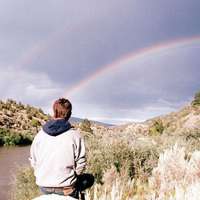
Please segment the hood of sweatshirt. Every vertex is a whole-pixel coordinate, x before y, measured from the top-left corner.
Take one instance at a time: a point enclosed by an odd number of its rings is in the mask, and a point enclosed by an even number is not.
[[[54,120],[49,120],[44,126],[43,124],[43,128],[44,132],[51,136],[57,136],[65,132],[71,128],[72,127],[70,123],[67,120],[63,119],[52,119]]]

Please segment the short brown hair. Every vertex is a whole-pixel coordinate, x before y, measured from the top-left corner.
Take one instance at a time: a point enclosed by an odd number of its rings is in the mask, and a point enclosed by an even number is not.
[[[53,105],[53,110],[55,119],[56,118],[64,118],[68,120],[70,118],[72,109],[72,105],[70,101],[69,100],[64,98],[59,98],[61,99],[56,100]]]

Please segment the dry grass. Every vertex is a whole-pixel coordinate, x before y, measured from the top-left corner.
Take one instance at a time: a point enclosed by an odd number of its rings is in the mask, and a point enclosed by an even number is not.
[[[199,139],[200,137],[198,130],[196,131],[191,131],[177,135],[164,134],[156,136],[146,136],[145,138],[137,137],[133,140],[128,140],[128,136],[124,135],[119,137],[110,137],[110,135],[85,134],[88,161],[87,172],[94,174],[96,178],[96,184],[87,193],[87,200],[164,200],[179,200],[177,196],[185,195],[181,200],[189,200],[187,195],[192,195],[196,191],[200,184],[198,182],[190,181],[188,177],[199,177],[200,171],[200,159],[199,152],[193,153],[195,150],[200,149]],[[22,169],[17,173],[16,184],[13,195],[13,200],[29,200],[38,195],[38,189],[36,185],[32,170],[28,169]],[[185,184],[186,176],[183,174],[187,174],[188,184]],[[172,147],[178,141],[179,146]],[[197,200],[193,196],[190,200]]]
[[[30,200],[39,195],[39,190],[35,183],[35,178],[33,174],[33,170],[31,168],[27,167],[19,169],[16,175],[15,181],[15,185],[11,193],[11,199],[14,200]]]

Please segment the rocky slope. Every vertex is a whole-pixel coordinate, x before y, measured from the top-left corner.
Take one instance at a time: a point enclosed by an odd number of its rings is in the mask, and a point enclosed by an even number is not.
[[[50,117],[50,116],[44,113],[41,108],[36,108],[32,106],[28,105],[25,105],[21,103],[11,99],[7,99],[9,100],[3,101],[0,100],[0,128],[11,130],[21,133],[23,132],[27,133],[27,132],[31,133],[35,133],[38,131],[42,124],[44,124]],[[78,129],[84,119],[82,119],[74,117],[70,117],[70,122]],[[108,124],[104,124],[99,122],[93,121],[91,121],[91,125],[94,129],[103,128],[104,126],[108,126]]]
[[[16,132],[29,132],[33,133],[37,132],[38,128],[47,120],[48,120],[49,116],[45,114],[44,113],[40,108],[36,108],[29,105],[24,105],[20,102],[18,103],[13,100],[9,99],[6,101],[0,101],[0,128],[9,129],[9,130],[13,130]]]
[[[148,120],[144,122],[138,123],[133,122],[122,126],[117,126],[113,128],[112,128],[114,132],[117,132],[123,134],[130,134],[147,136],[148,135],[156,135],[160,134],[173,135],[181,134],[193,131],[200,131],[200,106],[197,106],[189,105],[176,112],[169,113],[169,114],[153,118]]]

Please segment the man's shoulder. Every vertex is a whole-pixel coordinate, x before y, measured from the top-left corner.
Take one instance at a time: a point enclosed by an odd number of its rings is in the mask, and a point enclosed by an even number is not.
[[[44,134],[44,132],[41,128],[41,130],[39,130],[39,133],[38,131],[34,137],[34,141],[36,141],[40,140],[41,136],[42,138]]]
[[[36,137],[42,137],[45,133],[43,129],[41,128],[35,136]]]
[[[69,134],[74,137],[81,138],[82,137],[80,133],[77,129],[73,128],[72,128],[65,133],[68,134]]]
[[[76,139],[82,138],[82,137],[81,133],[76,129],[72,128],[64,132],[57,136],[54,137],[57,138],[70,138],[68,137]],[[40,140],[40,139],[44,138],[48,139],[49,137],[51,138],[54,136],[50,136],[46,133],[45,133],[43,129],[42,129],[36,134],[34,139],[36,140]]]

